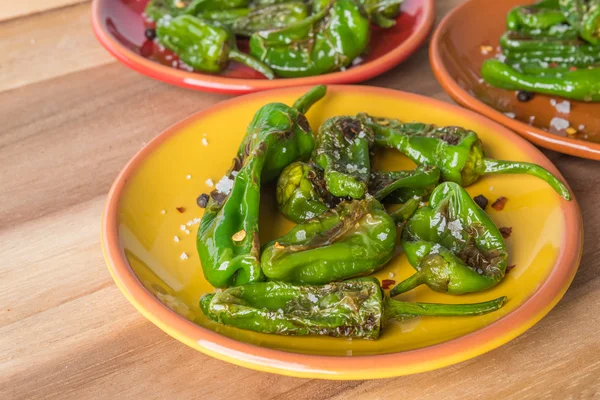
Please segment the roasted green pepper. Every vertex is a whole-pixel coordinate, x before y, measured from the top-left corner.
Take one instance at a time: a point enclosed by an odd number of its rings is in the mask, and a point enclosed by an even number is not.
[[[380,336],[380,330],[390,320],[402,321],[418,316],[469,316],[480,315],[495,311],[502,307],[507,298],[503,297],[486,302],[470,304],[448,304],[410,303],[393,300],[384,296],[376,278],[367,277],[319,286],[299,286],[281,282],[262,282],[231,288],[219,293],[204,295],[200,301],[201,309],[208,318],[218,323],[256,332],[284,335],[314,335],[376,339]]]
[[[203,19],[215,24],[229,28],[234,34],[245,36],[249,36],[256,32],[278,29],[297,23],[304,20],[308,17],[308,13],[307,4],[300,2],[287,2],[289,3],[276,4],[258,8],[251,8],[204,12],[199,16]]]
[[[358,119],[348,116],[332,117],[324,122],[319,129],[316,141],[316,145],[313,156],[313,161],[324,170],[325,181],[329,192],[338,197],[362,198],[367,192],[367,188],[371,167],[370,154],[372,150],[374,137],[373,132]]]
[[[371,22],[383,28],[390,28],[396,24],[396,18],[400,12],[400,6],[403,2],[403,0],[359,0],[358,2]]]
[[[600,44],[600,0],[559,0],[560,8],[569,24],[575,28],[583,39],[595,45]]]
[[[267,104],[257,112],[249,130],[251,139],[244,148],[243,157],[236,157],[232,166],[211,194],[199,227],[197,237],[197,248],[206,280],[215,287],[224,287],[262,280],[263,276],[260,264],[260,246],[258,232],[258,224],[261,181],[269,162],[273,163],[273,153],[281,150],[281,146],[286,146],[292,158],[284,158],[292,162],[303,156],[298,147],[308,146],[307,155],[312,149],[312,135],[308,123],[298,122],[304,118],[303,113],[316,101],[324,95],[324,87],[316,87],[300,98],[292,108],[280,103]],[[280,166],[281,160],[277,160],[276,165]]]
[[[543,29],[547,29],[554,25],[562,23],[566,21],[566,17],[560,9],[558,0],[544,0],[532,5],[526,6],[519,6],[512,9],[507,15],[506,23],[509,30],[517,30],[522,28]]]
[[[369,21],[362,14],[359,6],[352,0],[335,0],[303,21],[279,30],[258,32],[252,35],[249,42],[251,54],[272,68],[279,77],[297,77],[319,75],[335,71],[350,65],[352,61],[366,50],[368,43],[370,31]]]
[[[247,7],[249,4],[249,0],[150,0],[146,6],[145,13],[151,20],[158,21],[166,15],[173,17],[185,14],[194,15],[207,11],[220,10],[227,10],[235,8]]]
[[[214,73],[219,72],[226,68],[230,59],[243,64],[261,73],[270,79],[274,78],[273,72],[269,67],[250,56],[237,50],[235,44],[234,38],[223,28],[211,25],[191,15],[181,15],[174,18],[166,16],[158,20],[156,32],[159,41],[167,48],[175,52],[179,58],[196,70]]]
[[[538,177],[546,182],[565,199],[570,200],[571,194],[564,184],[545,169],[535,164],[490,159],[485,157],[481,141],[475,132],[461,127],[439,127],[435,125],[420,123],[404,123],[393,119],[374,117],[361,113],[358,117],[375,132],[375,142],[378,146],[396,149],[408,156],[415,164],[435,166],[441,170],[441,180],[455,182],[466,187],[478,180],[480,176],[487,174],[527,174]]]
[[[242,160],[254,150],[256,146],[263,142],[266,136],[278,135],[279,140],[268,152],[262,178],[265,183],[277,178],[286,166],[297,160],[309,160],[315,145],[314,135],[304,114],[308,111],[313,104],[325,96],[326,92],[326,86],[320,85],[313,88],[303,96],[291,107],[281,103],[271,103],[261,108],[255,115],[247,129],[247,133],[240,146],[237,156]]]
[[[319,216],[339,203],[340,199],[335,197],[327,191],[322,171],[313,165],[302,162],[296,162],[291,164],[284,169],[279,177],[277,185],[276,196],[278,207],[281,213],[287,218],[297,223],[303,222]]]
[[[414,170],[406,171],[375,171],[371,173],[371,177],[369,183],[369,193],[382,202],[398,204],[404,203],[411,199],[416,197],[421,198],[427,197],[439,182],[440,176],[440,171],[437,167],[425,165],[426,166],[418,166]]]
[[[299,224],[284,236],[271,242],[264,246],[261,258],[261,264],[264,272],[268,279],[303,284],[322,284],[371,273],[383,267],[392,257],[395,249],[396,230],[394,222],[378,201],[371,197],[363,200],[344,201],[335,208],[327,211],[320,216]]]
[[[418,209],[408,220],[404,226],[402,234],[402,245],[410,263],[418,272],[392,289],[389,295],[394,296],[412,289],[419,285],[424,284],[436,291],[452,294],[460,294],[485,290],[497,284],[504,277],[508,256],[502,235],[487,214],[474,202],[466,191],[456,183],[446,182],[440,185],[432,192],[429,205]]]
[[[526,90],[541,93],[560,96],[567,98],[583,101],[600,101],[600,68],[581,68],[562,72],[559,76],[536,76],[524,74],[497,60],[491,59],[485,61],[482,66],[481,73],[484,80],[493,86],[510,90]]]

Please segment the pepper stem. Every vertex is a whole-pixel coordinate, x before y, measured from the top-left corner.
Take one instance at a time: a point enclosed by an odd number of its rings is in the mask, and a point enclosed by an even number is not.
[[[247,66],[259,72],[269,79],[274,79],[275,77],[273,70],[268,66],[255,58],[247,54],[235,49],[231,49],[229,52],[229,59],[238,62]]]
[[[560,195],[567,200],[571,200],[571,195],[568,188],[557,178],[541,166],[535,164],[523,162],[514,162],[484,158],[484,174],[527,174],[538,177],[546,182]]]
[[[390,297],[394,297],[400,294],[411,290],[424,283],[422,279],[424,275],[420,272],[417,272],[410,277],[401,282],[393,288],[390,292]]]
[[[314,104],[325,96],[327,90],[327,86],[323,85],[318,85],[310,89],[307,93],[306,93],[298,99],[295,102],[292,107],[296,109],[300,112],[304,114],[311,108]]]
[[[398,209],[390,213],[390,215],[394,220],[398,224],[404,223],[417,209],[419,206],[421,199],[412,198],[403,204],[402,203]]]
[[[503,306],[506,300],[506,295],[489,301],[469,304],[447,304],[425,303],[411,303],[398,301],[390,299],[386,299],[385,308],[385,316],[387,320],[393,319],[400,321],[418,316],[473,316],[485,314],[498,310]]]

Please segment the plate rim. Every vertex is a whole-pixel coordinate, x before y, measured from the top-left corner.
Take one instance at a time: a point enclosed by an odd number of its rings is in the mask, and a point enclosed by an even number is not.
[[[447,94],[459,104],[487,117],[492,120],[497,122],[514,131],[537,145],[559,152],[579,157],[596,160],[600,160],[600,144],[572,138],[559,136],[527,124],[518,120],[510,118],[499,111],[481,101],[464,90],[449,73],[442,59],[442,51],[441,38],[449,29],[449,24],[461,13],[463,9],[469,7],[472,3],[486,0],[467,0],[446,14],[434,31],[430,42],[429,51],[430,64],[437,81]]]
[[[423,348],[397,353],[352,357],[352,362],[348,362],[348,357],[313,355],[276,350],[238,341],[195,324],[171,310],[145,288],[128,263],[118,238],[118,207],[121,194],[129,178],[136,170],[140,163],[166,140],[175,135],[183,127],[219,109],[252,99],[302,91],[309,87],[292,87],[246,95],[221,102],[184,118],[160,133],[133,156],[119,173],[109,192],[103,212],[101,226],[101,245],[109,271],[120,290],[141,314],[168,334],[187,345],[215,358],[252,369],[291,376],[342,380],[386,378],[433,370],[467,360],[496,348],[520,335],[544,317],[560,300],[570,285],[578,268],[582,253],[583,233],[581,214],[575,197],[569,202],[560,199],[566,224],[556,263],[546,279],[532,296],[510,313],[485,327],[451,340]],[[444,108],[464,117],[489,126],[500,133],[513,137],[515,144],[533,160],[547,168],[564,182],[564,178],[552,163],[533,145],[499,124],[471,111],[449,103],[415,94],[384,88],[366,86],[331,85],[327,88],[331,92],[366,92],[387,96],[398,97],[438,108]]]
[[[423,19],[413,34],[391,51],[375,60],[347,70],[316,76],[297,78],[283,78],[271,80],[261,79],[252,80],[191,72],[185,71],[162,65],[147,59],[131,51],[121,44],[105,29],[100,17],[101,11],[107,2],[112,0],[92,0],[91,11],[92,29],[97,39],[104,48],[119,61],[130,69],[157,80],[178,86],[201,91],[228,94],[242,94],[279,88],[305,86],[320,84],[340,84],[360,82],[377,76],[395,67],[404,61],[423,45],[432,29],[436,18],[435,0],[414,0],[421,2],[424,12]]]

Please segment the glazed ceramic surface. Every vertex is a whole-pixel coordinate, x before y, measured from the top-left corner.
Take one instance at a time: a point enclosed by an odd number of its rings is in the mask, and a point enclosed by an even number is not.
[[[390,323],[377,341],[340,339],[324,337],[286,337],[257,333],[221,326],[207,320],[197,306],[200,295],[214,290],[204,279],[196,251],[195,236],[203,210],[196,205],[197,195],[211,190],[206,180],[217,182],[225,173],[250,121],[257,110],[269,101],[291,104],[307,87],[284,89],[245,96],[227,101],[191,116],[163,132],[138,153],[119,175],[109,195],[103,219],[103,247],[110,271],[125,296],[149,319],[169,334],[188,345],[215,357],[251,368],[297,376],[339,379],[359,379],[388,377],[425,371],[465,360],[490,350],[512,339],[536,323],[557,303],[568,287],[578,266],[582,244],[580,215],[576,201],[564,201],[544,182],[533,177],[517,175],[486,176],[467,189],[471,195],[484,194],[491,202],[502,195],[509,199],[503,212],[488,207],[487,211],[498,226],[512,227],[512,235],[506,240],[512,269],[497,287],[482,293],[454,296],[434,292],[423,286],[396,298],[401,300],[450,303],[482,301],[508,295],[508,302],[500,311],[483,316],[464,318],[418,318],[402,323]],[[408,93],[362,86],[330,86],[327,96],[310,110],[307,116],[314,131],[329,117],[363,111],[376,115],[447,125],[459,125],[478,131],[490,156],[499,159],[530,161],[541,165],[560,177],[555,167],[533,146],[501,126],[471,112],[449,104]],[[273,184],[262,188],[260,237],[263,243],[287,232],[293,225],[277,211]],[[398,255],[376,275],[380,279],[402,280],[415,272],[399,248]],[[388,150],[378,153],[376,167],[383,169],[410,169],[415,165],[395,151]]]
[[[516,6],[536,2],[532,0],[506,0],[500,1],[478,0],[469,0],[457,7],[444,18],[433,35],[430,47],[430,59],[436,78],[444,89],[455,101],[504,125],[515,131],[537,145],[561,152],[582,157],[600,160],[600,103],[587,103],[570,100],[570,113],[560,113],[551,102],[552,98],[560,104],[564,98],[537,94],[530,102],[518,102],[515,92],[492,87],[481,79],[480,70],[483,61],[496,55],[499,51],[499,38],[506,31],[505,18],[509,10]],[[557,130],[551,127],[552,118],[561,118],[569,121],[572,128],[579,129],[576,135],[568,135],[565,130]]]
[[[278,78],[270,81],[257,72],[239,64],[231,63],[229,68],[220,74],[211,74],[196,72],[191,72],[178,68],[177,57],[168,51],[160,51],[159,46],[146,39],[144,35],[147,24],[142,16],[147,0],[94,0],[92,6],[92,21],[95,34],[102,45],[119,60],[127,66],[150,77],[180,86],[198,90],[236,94],[276,88],[306,85],[359,82],[376,76],[396,66],[418,49],[425,40],[433,25],[435,18],[435,0],[406,0],[402,5],[402,12],[398,17],[396,26],[386,30],[374,27],[368,53],[361,62],[343,71],[318,76],[301,78]],[[248,41],[239,41],[240,48],[245,50]]]

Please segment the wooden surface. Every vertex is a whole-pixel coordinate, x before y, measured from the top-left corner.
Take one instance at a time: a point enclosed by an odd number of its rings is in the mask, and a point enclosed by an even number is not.
[[[130,398],[356,399],[413,398],[600,398],[600,185],[600,163],[545,151],[570,183],[581,206],[585,230],[584,254],[577,276],[562,301],[540,323],[515,340],[487,354],[461,364],[418,375],[385,380],[340,382],[290,378],[254,371],[212,359],[172,339],[141,316],[120,293],[106,270],[99,243],[99,222],[105,196],[118,171],[143,144],[165,128],[189,114],[223,100],[226,96],[193,92],[154,81],[117,64],[94,40],[89,24],[89,4],[68,0],[2,3],[13,8],[0,14],[0,82],[0,343],[0,399],[58,398],[67,399]],[[432,76],[426,46],[403,64],[366,84],[400,89],[450,101]],[[439,0],[438,20],[460,0]]]

